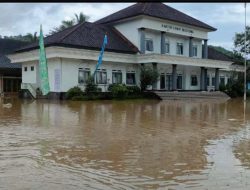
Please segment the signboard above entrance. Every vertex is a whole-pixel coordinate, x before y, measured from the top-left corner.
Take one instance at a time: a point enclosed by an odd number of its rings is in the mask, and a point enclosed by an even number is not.
[[[164,24],[162,24],[162,27],[167,29],[176,31],[180,31],[192,34],[194,33],[194,31],[190,29],[185,28],[172,25]]]

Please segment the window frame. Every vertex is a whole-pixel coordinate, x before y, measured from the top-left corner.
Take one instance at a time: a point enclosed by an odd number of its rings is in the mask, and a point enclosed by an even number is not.
[[[112,84],[122,84],[122,80],[123,82],[122,78],[122,74],[123,75],[121,70],[112,70]],[[120,82],[114,82],[114,76],[116,77],[118,77],[114,75],[117,75],[120,74],[121,76],[120,78],[121,80]],[[117,79],[116,78],[116,80],[117,80]]]
[[[190,79],[191,86],[198,86],[198,79],[197,75],[192,75],[191,74]],[[194,80],[193,81],[193,79],[194,79]]]
[[[32,71],[34,71],[34,66],[31,66],[30,69]]]
[[[107,84],[107,70],[105,69],[98,69],[96,72],[96,78],[95,76],[96,84]],[[101,82],[98,81],[98,75],[100,75]],[[103,78],[103,74],[105,74],[105,78]]]
[[[127,71],[126,74],[126,85],[136,85],[136,73],[133,71]],[[134,83],[129,83],[128,80],[128,74],[130,74],[134,76],[134,79],[132,76],[133,80],[132,78],[133,82]]]
[[[153,39],[151,38],[145,38],[145,50],[149,52],[153,52],[154,50],[154,46]],[[150,51],[150,46],[147,45],[147,42],[152,42],[152,48]],[[149,49],[146,48],[149,47]]]
[[[26,65],[24,68],[24,72],[27,72],[28,71],[28,67]]]
[[[184,55],[184,46],[182,42],[177,42],[176,45],[176,54],[179,55]],[[181,47],[180,51],[181,50],[180,54],[179,52],[179,48],[177,47]]]
[[[197,57],[198,55],[198,45],[193,45],[192,48],[192,55],[193,57]],[[195,55],[195,53],[196,53],[196,54]]]
[[[86,84],[87,80],[87,78],[85,76],[86,73],[88,73],[88,77],[90,77],[90,73],[91,75],[90,70],[89,68],[78,68],[78,84],[81,85]],[[83,82],[80,82],[80,72],[84,73],[83,74]]]
[[[166,40],[165,43],[165,53],[168,54],[170,53],[170,44],[169,40]],[[167,49],[167,47],[168,47],[168,48]]]

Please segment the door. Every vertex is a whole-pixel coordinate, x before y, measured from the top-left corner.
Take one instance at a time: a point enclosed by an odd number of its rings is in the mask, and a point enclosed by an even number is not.
[[[166,90],[170,91],[171,89],[172,91],[172,75],[171,74],[167,74],[166,77]]]
[[[166,88],[165,78],[165,74],[161,74],[160,79],[160,89],[162,89],[162,90]]]
[[[182,75],[178,75],[177,78],[177,89],[180,90],[182,89]]]

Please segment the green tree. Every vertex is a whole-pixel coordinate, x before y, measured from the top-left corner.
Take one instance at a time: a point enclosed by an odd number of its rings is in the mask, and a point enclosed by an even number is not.
[[[75,18],[73,18],[70,20],[64,20],[62,21],[60,26],[59,27],[55,27],[54,29],[50,31],[49,35],[59,32],[66,29],[67,28],[74,26],[76,24],[82,23],[87,21],[89,18],[90,17],[86,15],[81,12],[80,12],[78,16],[78,14],[74,14]]]
[[[153,69],[152,67],[148,66],[142,66],[141,68],[140,79],[140,83],[141,91],[147,90],[146,89],[148,85],[153,85],[156,81],[157,83],[158,77],[159,79],[159,75],[158,71]]]
[[[245,42],[245,31],[238,33],[235,34],[234,42],[235,50],[243,55],[245,51],[244,40]],[[250,52],[250,26],[246,26],[246,54],[249,54]]]

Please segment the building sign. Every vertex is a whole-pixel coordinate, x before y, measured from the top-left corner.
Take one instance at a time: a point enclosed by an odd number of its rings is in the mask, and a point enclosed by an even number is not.
[[[194,31],[190,29],[185,28],[172,25],[164,24],[162,24],[162,27],[169,30],[178,31],[187,33],[192,34],[194,33]]]
[[[56,92],[60,92],[61,84],[61,70],[59,69],[55,69],[54,72],[54,91]]]

